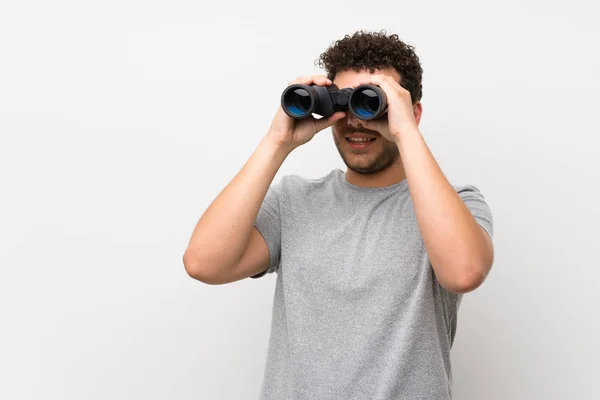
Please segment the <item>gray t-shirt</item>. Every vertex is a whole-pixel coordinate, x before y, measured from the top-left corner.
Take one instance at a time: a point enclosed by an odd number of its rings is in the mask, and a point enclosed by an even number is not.
[[[444,290],[436,279],[423,243],[406,180],[390,186],[379,188],[362,188],[347,182],[343,171],[337,168],[321,179],[306,179],[292,175],[285,176],[269,188],[254,225],[264,237],[270,252],[270,265],[266,271],[251,278],[257,278],[273,272],[277,273],[270,338],[261,396],[263,400],[342,400],[452,399],[452,381],[450,350],[456,333],[457,313],[462,296]],[[484,198],[476,187],[468,185],[455,188],[479,224],[492,236],[493,223],[491,211]]]

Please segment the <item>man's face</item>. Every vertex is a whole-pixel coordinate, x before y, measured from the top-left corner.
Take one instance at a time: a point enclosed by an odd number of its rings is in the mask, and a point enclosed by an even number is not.
[[[348,168],[360,174],[374,174],[387,168],[396,162],[399,156],[399,151],[396,144],[384,138],[379,132],[367,129],[362,126],[360,120],[353,116],[350,111],[346,110],[346,117],[336,122],[332,127],[334,142],[344,162]],[[340,89],[358,86],[360,80],[372,74],[368,70],[359,72],[351,71],[342,71],[337,73],[333,81]],[[374,71],[389,76],[399,82],[401,78],[395,69],[384,69]],[[351,141],[351,138],[371,138],[375,139],[367,142]]]

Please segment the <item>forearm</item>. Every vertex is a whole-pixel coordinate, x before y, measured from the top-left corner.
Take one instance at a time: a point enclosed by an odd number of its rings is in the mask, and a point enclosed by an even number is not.
[[[193,232],[184,256],[184,263],[189,272],[207,268],[214,269],[226,268],[236,264],[241,257],[246,247],[261,205],[274,178],[289,152],[272,142],[267,135],[260,143],[247,162],[239,172],[214,200],[202,215]]]
[[[466,206],[444,175],[417,128],[405,130],[397,142],[401,155],[418,223],[424,242],[425,247],[437,278],[444,287],[455,292],[468,291],[482,282],[491,266],[490,256],[483,231]]]

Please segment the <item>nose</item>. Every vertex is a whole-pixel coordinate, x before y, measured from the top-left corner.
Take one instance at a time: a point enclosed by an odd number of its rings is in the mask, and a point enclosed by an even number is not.
[[[349,114],[347,120],[348,125],[349,125],[355,128],[362,128],[362,126],[360,122],[352,113],[347,113]]]

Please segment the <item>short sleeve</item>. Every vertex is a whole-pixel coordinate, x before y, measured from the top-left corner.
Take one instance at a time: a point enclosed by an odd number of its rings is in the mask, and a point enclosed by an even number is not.
[[[483,195],[479,190],[479,189],[472,185],[466,185],[464,186],[455,187],[460,197],[470,211],[474,218],[483,229],[489,234],[490,238],[493,238],[493,218],[491,210]]]
[[[272,184],[268,190],[262,203],[256,219],[254,225],[263,237],[269,249],[270,259],[268,268],[264,271],[258,274],[251,276],[251,278],[259,278],[267,274],[278,271],[280,261],[281,245],[281,217],[280,208],[281,182],[276,184]]]
[[[493,232],[493,219],[491,210],[482,193],[474,185],[467,185],[463,186],[454,186],[456,191],[477,222],[492,238]],[[456,294],[448,291],[442,287],[436,279],[444,309],[444,316],[446,324],[448,336],[452,344],[455,337],[457,325],[457,313],[464,294]]]

